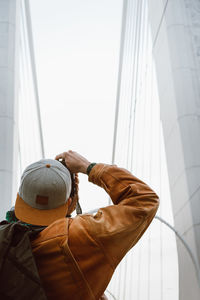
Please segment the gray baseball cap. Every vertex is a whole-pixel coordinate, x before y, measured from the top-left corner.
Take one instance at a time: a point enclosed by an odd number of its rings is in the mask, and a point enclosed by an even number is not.
[[[27,223],[38,225],[47,225],[60,218],[65,217],[68,207],[68,201],[71,191],[71,175],[68,169],[64,166],[59,161],[51,159],[43,159],[28,166],[22,175],[18,194],[15,205],[15,213],[17,218]]]

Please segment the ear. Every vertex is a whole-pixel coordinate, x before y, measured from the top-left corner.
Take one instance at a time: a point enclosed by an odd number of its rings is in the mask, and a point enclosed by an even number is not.
[[[68,203],[68,214],[70,214],[76,209],[77,199],[78,201],[78,196],[76,195],[74,196],[72,197],[74,198],[70,197],[69,196]]]
[[[70,213],[69,213],[72,202],[72,198],[70,196],[67,201],[67,216],[69,214],[70,216]]]
[[[68,209],[71,205],[72,203],[72,198],[70,196],[67,201],[68,205]]]

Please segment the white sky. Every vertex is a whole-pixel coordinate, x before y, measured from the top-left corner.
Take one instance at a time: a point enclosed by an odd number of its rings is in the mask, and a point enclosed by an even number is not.
[[[46,158],[52,158],[58,153],[72,149],[87,157],[90,161],[110,163],[111,161],[114,121],[119,51],[122,7],[122,0],[70,0],[30,0],[31,10],[38,81],[45,149]],[[103,191],[87,183],[86,178],[83,174],[80,178],[80,198],[84,210],[91,209],[106,204],[107,198]]]

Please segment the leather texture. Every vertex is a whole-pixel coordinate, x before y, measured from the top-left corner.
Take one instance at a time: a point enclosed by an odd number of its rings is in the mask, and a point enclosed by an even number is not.
[[[159,205],[158,197],[153,190],[126,170],[112,165],[100,164],[96,164],[92,169],[89,175],[89,181],[103,188],[110,196],[114,204],[101,209],[94,215],[85,214],[76,216],[75,218],[66,218],[60,219],[53,223],[41,232],[37,238],[32,241],[33,254],[34,254],[40,277],[48,299],[96,300],[103,299],[102,296],[112,276],[115,269],[121,260],[130,249],[136,244],[150,224],[155,215]]]

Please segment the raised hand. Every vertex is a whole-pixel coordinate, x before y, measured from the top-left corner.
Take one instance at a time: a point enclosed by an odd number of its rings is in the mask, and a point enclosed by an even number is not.
[[[56,160],[62,159],[64,160],[67,167],[72,173],[82,173],[86,174],[87,169],[90,164],[90,162],[85,158],[76,152],[71,150],[64,152],[60,154],[55,157]]]

